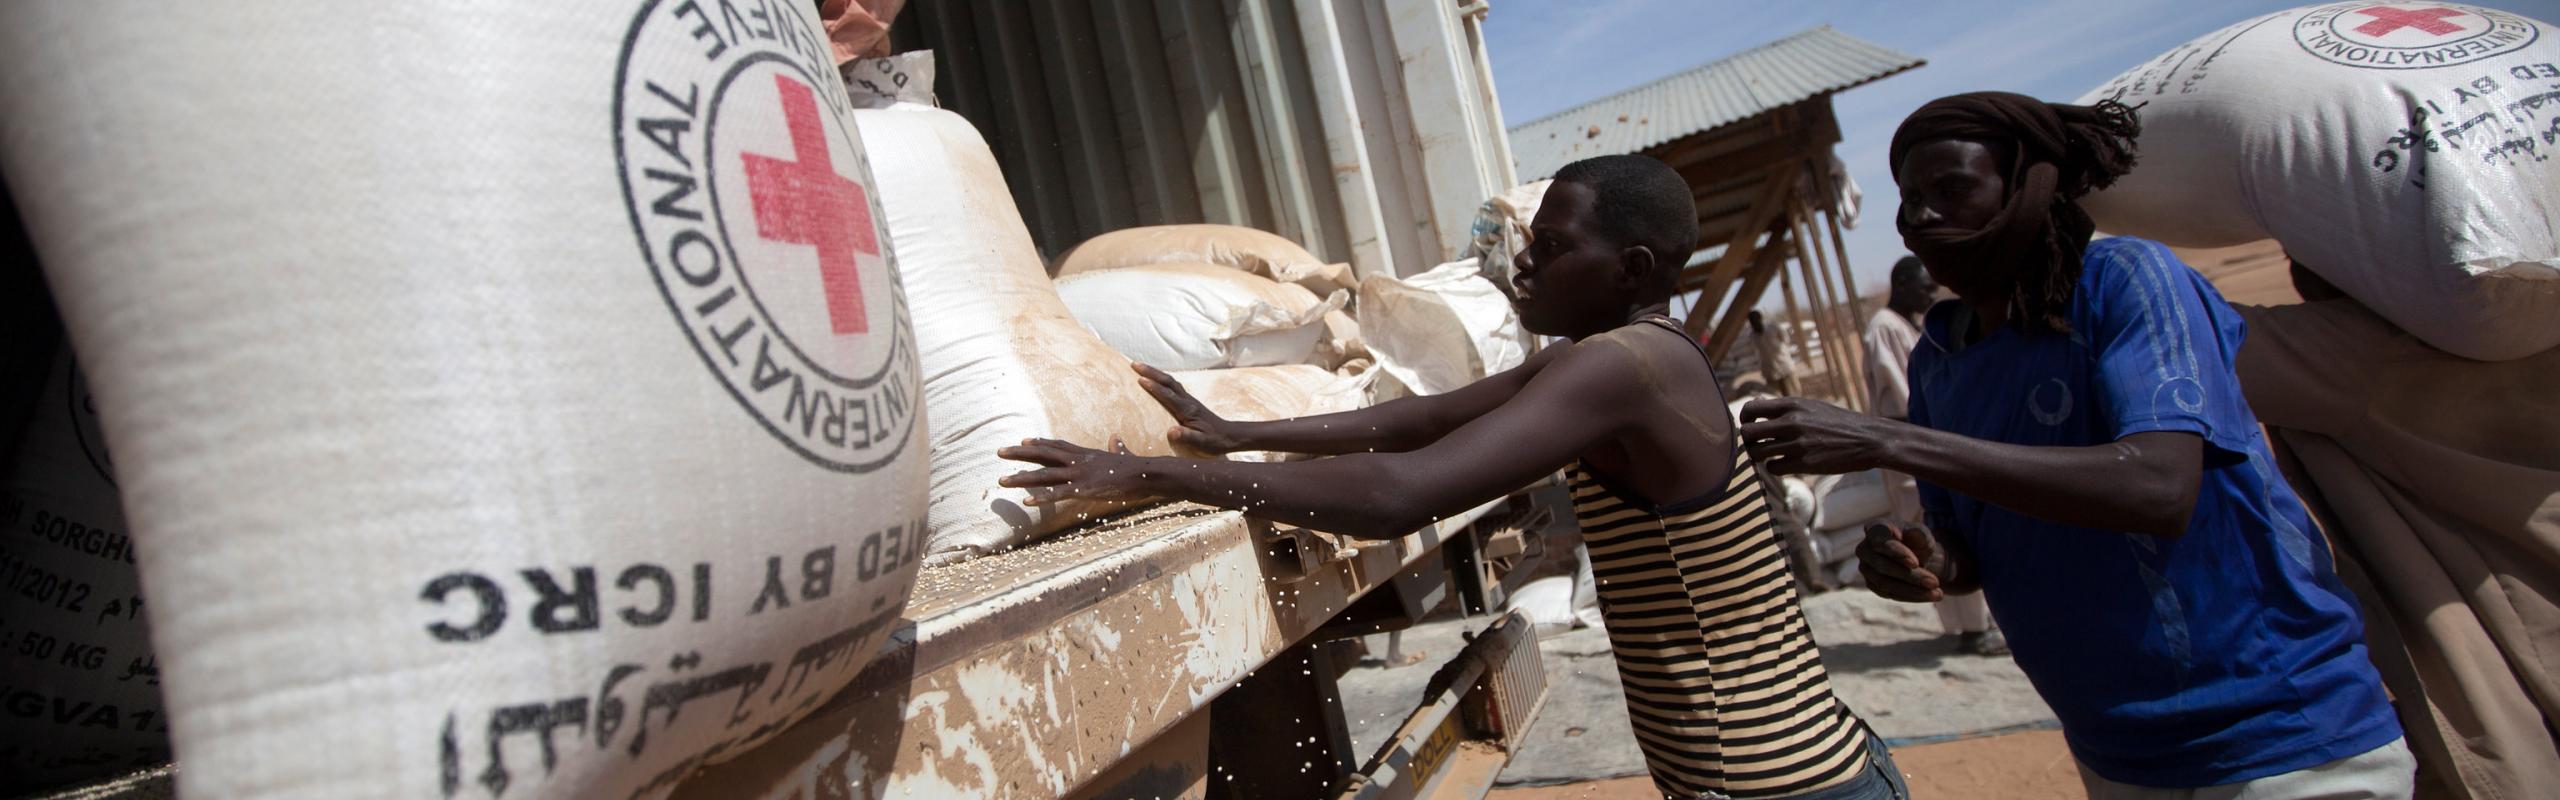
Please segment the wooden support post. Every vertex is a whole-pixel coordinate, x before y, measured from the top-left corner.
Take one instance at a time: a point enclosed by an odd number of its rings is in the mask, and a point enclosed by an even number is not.
[[[1844,368],[1839,359],[1839,344],[1831,319],[1831,311],[1836,304],[1827,290],[1823,275],[1809,249],[1799,247],[1796,260],[1804,283],[1804,294],[1813,324],[1811,336],[1820,340],[1824,352],[1818,361],[1805,352],[1806,369],[1811,370],[1818,365],[1831,379],[1831,385],[1836,389],[1839,385]],[[1791,209],[1791,228],[1801,241],[1800,208]],[[1798,340],[1799,351],[1810,351],[1805,341]],[[1834,397],[1833,399],[1851,407],[1844,398]],[[1800,387],[1809,381],[1799,380]]]
[[[1711,307],[1720,300],[1751,260],[1758,237],[1782,216],[1791,200],[1794,171],[1789,163],[1772,170],[1750,207],[1743,225],[1729,242],[1711,270],[1701,291],[1701,304]],[[1694,316],[1687,323],[1688,331],[1693,337],[1705,330],[1707,323],[1704,317]]]
[[[1740,287],[1717,321],[1713,333],[1705,342],[1711,361],[1721,361],[1726,351],[1739,337],[1739,332],[1751,307],[1757,304],[1772,279],[1783,276],[1788,249],[1782,241],[1758,249]],[[1702,297],[1700,305],[1713,310],[1713,302]]]
[[[1831,279],[1827,263],[1810,221],[1812,212],[1809,202],[1795,206],[1792,222],[1796,235],[1805,243],[1803,260],[1808,269],[1821,276],[1825,310],[1820,313],[1818,324],[1822,329],[1826,361],[1833,373],[1832,384],[1839,393],[1838,401],[1845,407],[1864,411],[1865,401],[1860,372],[1860,343],[1856,337],[1854,323],[1843,314],[1853,308],[1835,293],[1837,288]],[[1809,280],[1808,289],[1810,294],[1812,285]]]

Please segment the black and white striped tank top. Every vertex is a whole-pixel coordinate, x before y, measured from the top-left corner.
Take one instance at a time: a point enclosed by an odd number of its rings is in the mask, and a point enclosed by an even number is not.
[[[1636,739],[1658,787],[1666,796],[1690,799],[1711,791],[1742,798],[1785,796],[1839,784],[1855,776],[1867,763],[1868,730],[1833,693],[1800,607],[1780,535],[1774,529],[1757,473],[1736,440],[1733,473],[1722,491],[1669,506],[1650,508],[1639,495],[1611,488],[1580,463],[1570,470],[1573,501],[1594,572]]]

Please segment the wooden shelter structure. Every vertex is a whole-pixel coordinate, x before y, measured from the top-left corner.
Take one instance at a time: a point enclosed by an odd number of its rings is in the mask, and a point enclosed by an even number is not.
[[[1694,297],[1686,324],[1720,363],[1741,334],[1746,316],[1775,284],[1806,368],[1801,391],[1862,410],[1866,403],[1859,336],[1867,316],[1845,250],[1841,227],[1857,215],[1854,189],[1832,147],[1842,139],[1830,100],[1835,93],[1921,66],[1924,60],[1819,26],[1509,130],[1518,174],[1525,179],[1547,178],[1571,161],[1607,154],[1638,153],[1658,158],[1676,169],[1689,184],[1698,205],[1701,247],[1680,277],[1683,294]]]

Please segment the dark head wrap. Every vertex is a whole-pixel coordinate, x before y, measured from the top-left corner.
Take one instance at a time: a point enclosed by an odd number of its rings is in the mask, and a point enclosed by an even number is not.
[[[2003,208],[1983,229],[1975,231],[1914,230],[1900,213],[1895,220],[1908,248],[1926,262],[1958,266],[1985,277],[1958,290],[2011,290],[2013,320],[2040,320],[2057,332],[2070,331],[2065,316],[2094,223],[2075,201],[2089,192],[2106,187],[2133,167],[2140,126],[2133,109],[2108,99],[2089,107],[2049,103],[2009,92],[1978,92],[1945,97],[1926,104],[1906,118],[1892,138],[1889,153],[1895,175],[1914,146],[1934,140],[1954,139],[2007,147],[2013,153],[2005,178],[2008,194]]]

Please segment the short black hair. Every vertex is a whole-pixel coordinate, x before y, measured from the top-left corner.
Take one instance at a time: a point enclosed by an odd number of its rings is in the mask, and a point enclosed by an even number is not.
[[[1657,159],[1640,155],[1606,155],[1573,162],[1558,170],[1553,180],[1581,185],[1593,191],[1592,226],[1622,246],[1646,246],[1663,268],[1666,284],[1674,284],[1698,244],[1698,214],[1690,186],[1675,170]]]
[[[1915,286],[1920,279],[1926,277],[1925,266],[1917,256],[1905,255],[1895,263],[1890,274],[1890,286],[1896,290],[1909,286]]]

